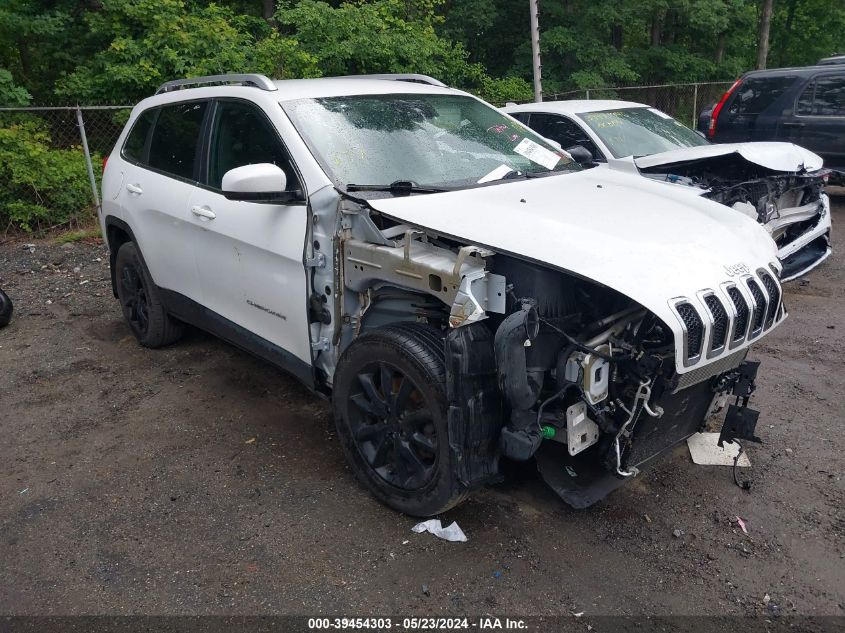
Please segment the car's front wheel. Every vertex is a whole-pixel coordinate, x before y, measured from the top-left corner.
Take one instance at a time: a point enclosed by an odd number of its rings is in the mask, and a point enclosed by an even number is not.
[[[146,347],[155,348],[171,344],[180,338],[183,332],[183,325],[168,314],[163,303],[159,290],[154,283],[141,257],[137,247],[133,242],[126,242],[120,246],[115,261],[115,273],[117,284],[117,292],[124,316],[138,342]]]
[[[448,405],[445,389],[444,340],[439,332],[427,326],[414,323],[398,323],[364,333],[349,345],[338,363],[333,390],[333,405],[338,433],[346,456],[360,481],[382,502],[400,511],[416,516],[430,516],[444,511],[460,502],[467,492],[457,479],[448,440],[447,409]]]

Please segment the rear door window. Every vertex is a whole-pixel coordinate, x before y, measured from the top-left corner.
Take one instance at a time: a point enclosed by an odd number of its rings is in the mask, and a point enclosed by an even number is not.
[[[150,146],[148,163],[150,167],[180,178],[194,180],[202,123],[209,104],[205,100],[168,105],[161,107],[155,126]]]
[[[146,157],[145,154],[148,137],[157,112],[157,109],[150,109],[143,112],[136,120],[124,144],[123,151],[124,158],[133,162],[139,163],[143,163]]]
[[[796,102],[796,114],[806,116],[834,116],[838,117],[845,116],[845,75],[829,75],[818,77],[807,86]]]
[[[731,116],[748,116],[760,114],[777,101],[796,81],[796,77],[778,77],[756,78],[751,77],[742,81],[736,90],[728,111]]]
[[[845,75],[838,76],[827,76],[817,78],[813,103],[813,115],[820,116],[845,116]]]

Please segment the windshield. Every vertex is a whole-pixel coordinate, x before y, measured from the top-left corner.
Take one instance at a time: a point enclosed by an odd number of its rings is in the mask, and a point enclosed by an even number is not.
[[[408,182],[421,187],[461,188],[499,179],[581,169],[568,156],[525,127],[482,102],[467,96],[444,94],[388,94],[384,95],[362,95],[307,99],[285,102],[282,106],[325,170],[340,185],[360,184],[387,185],[398,182]]]
[[[652,108],[630,108],[624,109],[578,114],[600,138],[608,148],[615,158],[645,156],[676,149],[710,144],[705,139],[668,115]]]

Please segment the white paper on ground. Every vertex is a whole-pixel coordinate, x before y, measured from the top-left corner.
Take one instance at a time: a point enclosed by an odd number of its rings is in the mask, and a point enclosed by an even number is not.
[[[734,460],[739,451],[739,445],[732,442],[723,442],[723,449],[717,445],[719,433],[697,433],[687,439],[688,448],[693,462],[699,465],[716,465],[733,466]],[[746,452],[743,452],[738,461],[738,467],[748,467],[752,466]]]
[[[524,138],[520,143],[515,146],[513,151],[529,159],[530,160],[543,166],[550,170],[554,168],[560,160],[560,156],[536,143],[528,138]]]
[[[415,525],[412,529],[413,532],[420,533],[427,531],[436,536],[447,541],[458,542],[466,542],[468,539],[456,522],[444,528],[439,519],[431,519]]]

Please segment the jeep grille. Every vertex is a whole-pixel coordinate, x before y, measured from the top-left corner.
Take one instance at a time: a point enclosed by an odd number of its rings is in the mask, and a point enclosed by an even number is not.
[[[734,333],[732,338],[732,342],[741,341],[745,336],[747,331],[749,319],[749,309],[747,304],[740,291],[735,286],[731,286],[727,292],[735,308],[737,314],[734,327]]]
[[[688,302],[678,304],[676,308],[684,324],[686,332],[687,348],[687,359],[691,359],[700,355],[702,346],[704,327],[701,318],[693,305]]]
[[[709,310],[713,321],[710,347],[710,351],[721,348],[725,345],[729,324],[728,316],[722,303],[714,294],[706,295],[704,300]]]
[[[758,336],[775,325],[786,316],[781,306],[782,294],[779,282],[769,270],[761,268],[754,274],[744,275],[741,280],[726,282],[718,290],[704,289],[696,293],[696,297],[677,297],[670,302],[683,330],[680,353],[684,367],[692,367],[707,359],[713,359],[734,353],[737,347]]]

